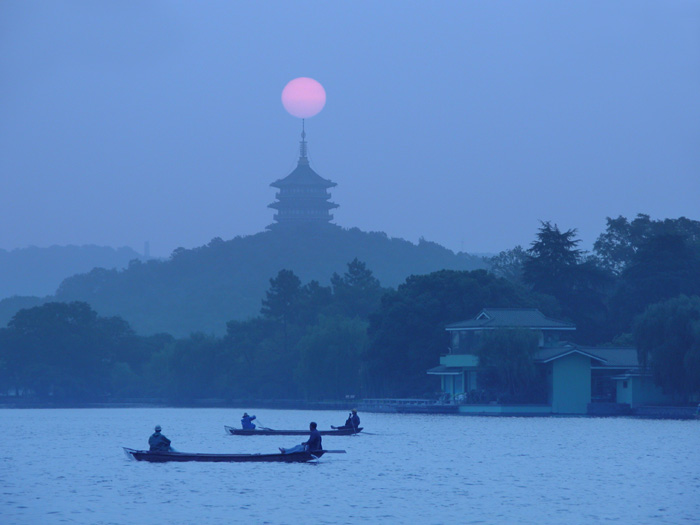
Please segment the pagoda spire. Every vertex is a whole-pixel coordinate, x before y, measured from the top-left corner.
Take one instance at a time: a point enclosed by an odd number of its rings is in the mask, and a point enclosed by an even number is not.
[[[307,155],[307,143],[305,139],[306,135],[305,130],[305,119],[302,119],[302,131],[301,136],[302,140],[300,142],[300,156],[298,164],[304,164],[308,165],[309,161]]]

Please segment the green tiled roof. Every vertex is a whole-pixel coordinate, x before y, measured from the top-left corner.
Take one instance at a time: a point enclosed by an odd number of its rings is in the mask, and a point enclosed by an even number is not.
[[[533,308],[485,308],[473,319],[447,325],[446,330],[450,331],[455,330],[478,330],[504,328],[521,328],[551,330],[575,330],[575,325],[571,323],[557,320],[547,317],[537,309]]]
[[[592,365],[597,368],[615,368],[632,369],[640,367],[639,365],[636,348],[622,347],[587,347],[569,343],[563,345],[554,347],[546,347],[538,349],[534,356],[535,361],[540,362],[548,362],[563,357],[572,353],[576,353],[590,357],[598,362]]]
[[[605,364],[605,359],[592,352],[588,352],[578,348],[574,345],[567,345],[569,344],[555,347],[545,347],[537,350],[534,355],[534,360],[537,362],[542,362],[544,363],[552,361],[573,353],[577,353],[597,360]]]
[[[448,367],[443,365],[439,365],[439,366],[432,368],[427,371],[427,374],[436,375],[458,375],[464,372],[464,367]]]
[[[637,368],[641,365],[639,363],[637,349],[628,347],[607,347],[599,348],[578,346],[581,350],[590,352],[605,359],[605,366],[609,368]]]

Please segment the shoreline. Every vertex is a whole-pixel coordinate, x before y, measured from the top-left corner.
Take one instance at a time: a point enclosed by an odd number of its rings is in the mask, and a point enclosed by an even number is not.
[[[91,402],[71,400],[51,401],[0,398],[0,409],[48,409],[53,408],[60,409],[83,408],[89,409],[104,408],[240,408],[252,407],[257,408],[309,410],[338,410],[347,411],[357,406],[355,402],[332,401],[314,402],[299,400],[262,400],[258,399],[242,400],[206,399],[186,401],[181,402],[158,398],[129,399],[109,401]]]
[[[312,410],[347,411],[357,407],[360,412],[373,413],[448,415],[492,417],[559,417],[614,418],[621,417],[647,419],[691,420],[700,418],[697,407],[693,405],[675,406],[644,406],[633,408],[620,412],[601,413],[591,409],[588,414],[564,414],[509,412],[506,405],[500,413],[478,412],[465,413],[458,411],[458,405],[448,405],[427,403],[413,407],[395,406],[390,403],[383,404],[365,403],[361,400],[343,401],[266,400],[255,399],[243,400],[205,399],[179,402],[165,399],[155,398],[130,399],[96,402],[74,401],[41,401],[20,398],[16,399],[0,398],[0,409],[98,409],[121,408],[224,408],[257,409],[264,408],[282,410]]]

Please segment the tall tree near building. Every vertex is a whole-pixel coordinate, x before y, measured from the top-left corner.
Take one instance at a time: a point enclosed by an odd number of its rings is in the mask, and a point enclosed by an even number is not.
[[[562,232],[557,225],[553,225],[548,221],[542,223],[537,235],[537,239],[532,243],[524,263],[523,273],[525,281],[531,285],[535,291],[551,295],[560,300],[565,300],[570,291],[572,277],[581,258],[582,252],[577,247],[580,242],[576,237],[576,230],[572,229]]]
[[[689,245],[693,247],[695,251],[700,252],[700,222],[681,217],[677,219],[668,219],[653,221],[649,215],[639,214],[631,221],[621,215],[615,219],[607,217],[606,231],[599,236],[594,245],[594,250],[602,266],[619,276],[633,260],[635,255],[643,245],[647,244],[652,238],[661,235],[679,235],[685,237]]]
[[[527,252],[523,270],[523,278],[535,291],[553,296],[561,306],[564,317],[571,319],[577,326],[576,337],[578,341],[588,343],[597,343],[610,338],[604,326],[607,319],[606,294],[612,283],[612,276],[597,265],[594,259],[584,257],[584,252],[577,247],[580,242],[576,237],[576,230],[572,229],[562,232],[557,225],[553,225],[549,222],[542,222],[536,238]]]
[[[647,306],[682,294],[690,296],[700,294],[700,255],[688,241],[688,236],[673,234],[660,234],[651,237],[637,249],[630,262],[621,273],[619,285],[611,301],[611,311],[615,314],[613,320],[618,333],[629,331],[635,316],[643,312]]]

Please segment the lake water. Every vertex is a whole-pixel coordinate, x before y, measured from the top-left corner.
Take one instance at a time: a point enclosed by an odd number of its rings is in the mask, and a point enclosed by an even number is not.
[[[345,449],[347,454],[325,455],[318,464],[173,463],[157,464],[129,461],[121,447],[144,449],[155,424],[161,424],[176,450],[194,452],[275,453],[278,447],[300,443],[305,437],[242,437],[225,435],[223,425],[238,426],[243,409],[114,409],[68,409],[0,410],[0,522],[4,524],[113,524],[330,523],[465,523],[585,524],[607,522],[629,524],[700,523],[700,421],[575,418],[501,418],[361,413],[363,427],[374,435],[323,438],[326,449]],[[344,422],[347,412],[276,410],[245,409],[271,428],[306,428],[312,419],[323,429]]]

